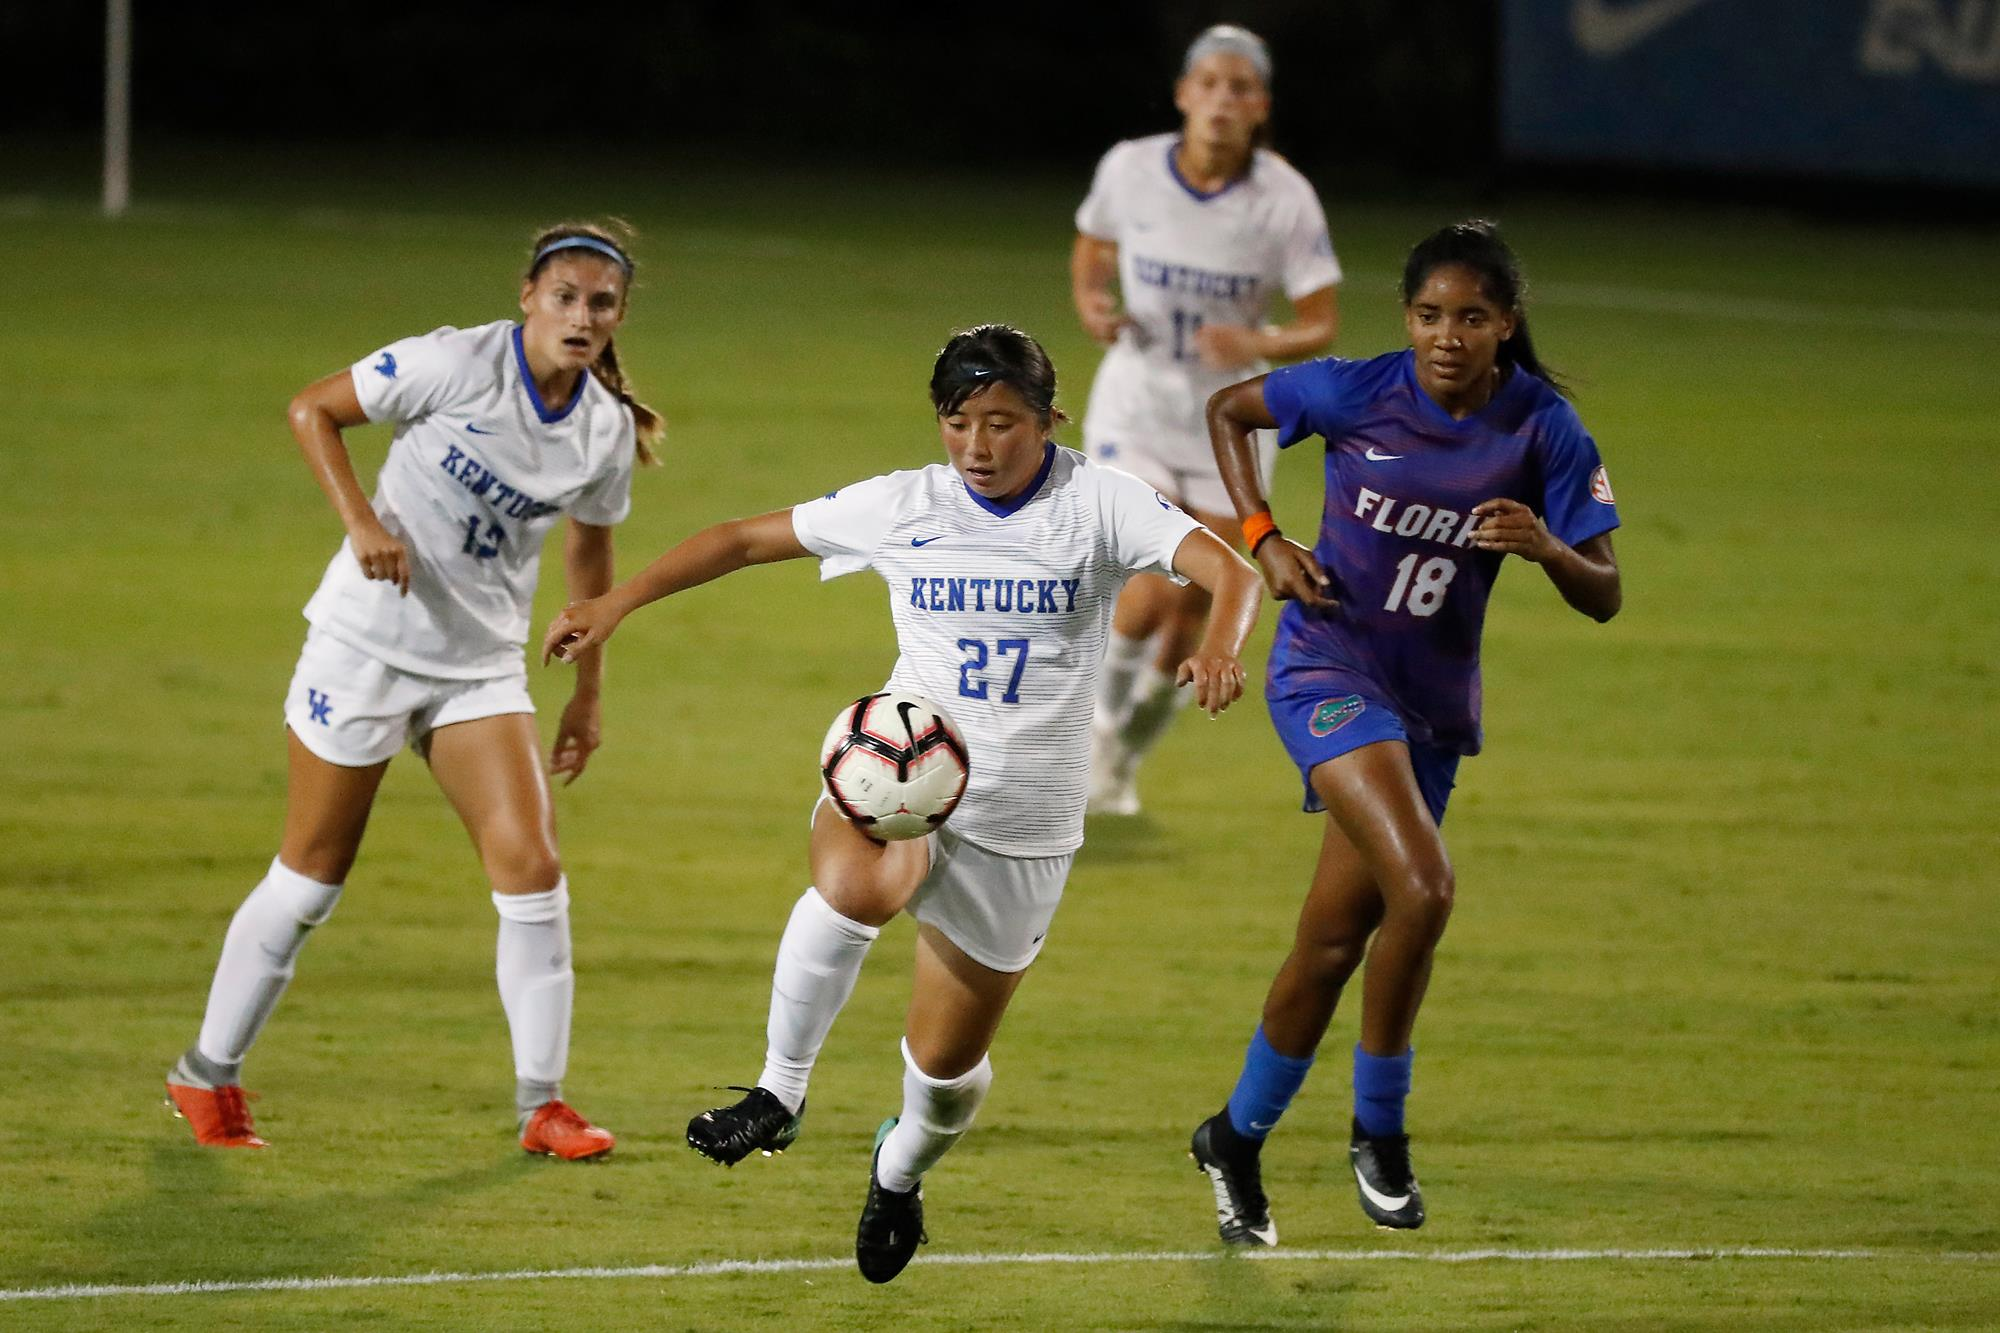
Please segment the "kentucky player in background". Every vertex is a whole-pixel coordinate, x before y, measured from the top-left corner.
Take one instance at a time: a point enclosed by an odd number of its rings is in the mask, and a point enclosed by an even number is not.
[[[810,853],[813,883],[796,902],[778,948],[762,1076],[739,1102],[698,1115],[688,1126],[689,1145],[722,1165],[788,1147],[797,1137],[811,1069],[881,927],[905,909],[919,922],[915,974],[904,1039],[902,1113],[882,1125],[855,1247],[861,1273],[875,1283],[895,1278],[923,1238],[922,1177],[970,1126],[993,1078],[987,1053],[1015,988],[1041,948],[1083,835],[1090,706],[1117,591],[1136,570],[1198,582],[1217,599],[1207,636],[1177,668],[1202,707],[1216,714],[1241,694],[1240,651],[1261,599],[1256,573],[1224,543],[1141,481],[1053,444],[1055,371],[1033,338],[1000,324],[957,333],[937,357],[929,388],[949,462],[872,478],[787,510],[723,523],[691,536],[604,597],[567,607],[548,630],[544,652],[590,655],[635,608],[751,565],[818,556],[822,579],[873,568],[888,584],[899,655],[886,687],[939,700],[957,723],[970,752],[970,784],[950,823],[921,840],[876,842],[822,800],[813,813]]]
[[[1286,601],[1269,662],[1266,697],[1277,731],[1305,781],[1305,809],[1330,814],[1293,947],[1271,986],[1237,1084],[1224,1109],[1194,1131],[1192,1154],[1214,1184],[1221,1235],[1231,1244],[1276,1244],[1259,1168],[1259,1149],[1304,1079],[1347,979],[1365,957],[1360,1040],[1354,1051],[1350,1156],[1363,1211],[1382,1227],[1420,1227],[1425,1215],[1403,1122],[1412,1064],[1411,1034],[1454,897],[1454,874],[1438,830],[1460,757],[1480,750],[1479,640],[1490,589],[1506,554],[1537,563],[1570,606],[1602,623],[1618,612],[1622,592],[1610,534],[1619,520],[1596,446],[1530,341],[1516,259],[1488,222],[1445,227],[1414,247],[1401,283],[1409,350],[1364,360],[1326,359],[1280,370],[1218,392],[1207,409],[1216,454],[1250,546],[1274,595]],[[1283,446],[1317,434],[1326,442],[1324,512],[1313,551],[1283,538],[1267,510],[1253,431],[1274,427]]]
[[[649,461],[661,419],[628,392],[612,342],[626,310],[633,269],[626,246],[606,228],[572,223],[537,237],[519,294],[523,319],[406,338],[303,389],[290,405],[291,430],[348,534],[305,611],[311,626],[285,705],[290,776],[284,833],[276,860],[236,913],[227,933],[197,1040],[168,1073],[168,1095],[205,1146],[262,1148],[244,1101],[239,1067],[287,985],[305,938],[334,911],[390,758],[413,742],[472,837],[500,915],[495,975],[511,1032],[522,1148],[574,1160],[606,1153],[614,1140],[561,1101],[574,994],[567,897],[522,655],[544,538],[566,514],[565,571],[572,594],[589,597],[611,586],[613,526],[627,516],[634,461]],[[548,771],[575,780],[600,742],[601,654],[588,653],[558,727]],[[372,504],[360,489],[341,432],[374,421],[396,428]]]
[[[1185,122],[1178,131],[1118,143],[1105,154],[1077,217],[1070,272],[1075,306],[1086,332],[1109,347],[1093,382],[1084,423],[1086,453],[1147,480],[1231,544],[1241,536],[1202,421],[1211,393],[1279,361],[1307,356],[1329,347],[1337,329],[1337,286],[1341,277],[1321,205],[1310,183],[1284,159],[1262,147],[1271,111],[1271,62],[1264,41],[1242,28],[1221,24],[1200,34],[1187,50],[1174,98]],[[1136,770],[1143,755],[1163,735],[1188,695],[1175,687],[1176,667],[1200,636],[1208,605],[1205,591],[1144,574],[1129,583],[1117,606],[1096,708],[1091,803],[1092,813],[1137,814]],[[1290,324],[1266,323],[1280,291],[1293,307]],[[1276,449],[1265,435],[1261,455],[1266,483]]]

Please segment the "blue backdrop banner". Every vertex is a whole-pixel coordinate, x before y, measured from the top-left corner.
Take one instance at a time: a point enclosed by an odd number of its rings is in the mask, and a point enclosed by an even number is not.
[[[1513,158],[2000,185],[2000,0],[1503,0],[1503,139]]]

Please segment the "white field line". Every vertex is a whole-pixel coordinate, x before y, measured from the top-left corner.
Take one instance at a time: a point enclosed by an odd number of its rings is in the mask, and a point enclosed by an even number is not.
[[[1431,1264],[1585,1262],[1770,1261],[1864,1261],[1952,1263],[2000,1263],[2000,1251],[1921,1251],[1863,1248],[1716,1247],[1710,1248],[1385,1250],[1308,1250],[1069,1253],[979,1253],[926,1255],[913,1260],[913,1267],[1053,1266],[1220,1262],[1331,1263],[1411,1262]],[[254,1292],[319,1291],[545,1281],[654,1279],[841,1271],[853,1266],[850,1257],[759,1260],[727,1260],[702,1263],[367,1276],[302,1277],[139,1284],[78,1284],[26,1289],[0,1289],[0,1302],[74,1300],[131,1297],[163,1297]]]
[[[1735,320],[1805,327],[1840,327],[1881,331],[1968,335],[1964,319],[1922,307],[1836,303],[1776,297],[1745,297],[1724,292],[1552,281],[1532,284],[1531,303]],[[274,215],[311,230],[408,231],[449,231],[461,223],[455,215],[313,208],[274,211]],[[675,246],[776,260],[796,259],[827,251],[798,237],[774,233],[732,234],[698,228],[676,235]],[[175,223],[232,220],[248,215],[242,207],[163,201],[136,205],[129,225],[145,221]],[[0,220],[18,221],[96,212],[74,201],[30,194],[0,194]],[[1345,275],[1348,286],[1392,291],[1400,275],[1351,270]],[[850,247],[837,247],[844,255],[859,255]],[[987,252],[967,249],[968,256]],[[1985,336],[1976,327],[1971,336]]]

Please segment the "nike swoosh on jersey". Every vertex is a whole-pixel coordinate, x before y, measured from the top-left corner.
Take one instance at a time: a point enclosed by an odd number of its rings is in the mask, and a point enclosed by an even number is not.
[[[935,536],[919,539],[912,538],[910,544],[914,547],[921,547],[940,539],[947,534],[940,534]]]
[[[1383,453],[1379,452],[1375,447],[1371,446],[1366,449],[1364,456],[1371,461],[1390,461],[1402,458],[1404,456]]]
[[[1379,1207],[1389,1211],[1399,1210],[1409,1203],[1411,1195],[1393,1196],[1385,1195],[1371,1187],[1357,1165],[1353,1170],[1359,1188],[1368,1199]]]
[[[480,428],[477,424],[468,422],[465,427],[468,432],[483,435],[494,435],[500,432]]]
[[[1616,5],[1607,0],[1573,0],[1570,26],[1577,45],[1588,54],[1601,58],[1612,58],[1630,51],[1679,18],[1707,4],[1710,0],[1632,0]]]

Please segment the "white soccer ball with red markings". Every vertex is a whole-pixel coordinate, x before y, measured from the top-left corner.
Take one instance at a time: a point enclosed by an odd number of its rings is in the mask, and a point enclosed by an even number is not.
[[[921,838],[944,823],[960,803],[970,774],[966,748],[958,729],[941,707],[925,697],[893,691],[864,696],[841,710],[827,733],[819,759],[826,792],[838,811],[870,836],[887,841]]]

